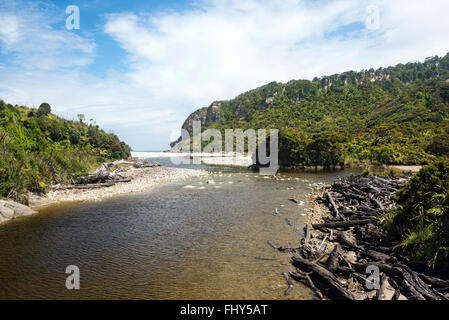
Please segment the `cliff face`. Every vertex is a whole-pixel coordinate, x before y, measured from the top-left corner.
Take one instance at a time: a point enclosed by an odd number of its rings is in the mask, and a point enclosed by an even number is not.
[[[186,130],[192,135],[193,121],[201,121],[203,126],[207,126],[211,123],[219,121],[221,117],[220,114],[221,102],[215,102],[206,108],[202,108],[192,113],[186,120],[182,126],[182,128]]]
[[[197,110],[190,114],[184,122],[181,128],[188,131],[191,137],[193,133],[193,121],[201,121],[201,127],[208,127],[211,123],[219,121],[223,116],[220,115],[221,102],[213,102],[210,106],[203,108]],[[181,141],[181,136],[175,141],[171,142],[170,146],[173,148],[175,145]]]

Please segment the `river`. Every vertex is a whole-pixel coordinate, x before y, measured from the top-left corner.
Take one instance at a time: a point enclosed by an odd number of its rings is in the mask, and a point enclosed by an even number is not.
[[[278,252],[267,245],[267,241],[282,245],[294,245],[301,238],[304,221],[302,215],[310,204],[305,196],[310,190],[310,184],[321,182],[328,183],[341,176],[349,175],[349,171],[280,174],[277,179],[264,177],[242,169],[211,167],[198,165],[194,168],[211,170],[210,176],[159,185],[146,192],[115,197],[104,201],[61,204],[44,208],[36,215],[12,221],[0,226],[0,299],[309,299],[313,296],[306,286],[297,285],[288,296],[284,295],[286,284],[281,272],[292,270],[289,263],[290,255]],[[67,290],[65,286],[67,265],[76,265],[80,268],[81,290]],[[300,207],[288,200],[293,197],[306,203]],[[155,159],[168,164],[166,159]],[[211,178],[216,184],[207,184]],[[277,207],[279,214],[273,215]]]

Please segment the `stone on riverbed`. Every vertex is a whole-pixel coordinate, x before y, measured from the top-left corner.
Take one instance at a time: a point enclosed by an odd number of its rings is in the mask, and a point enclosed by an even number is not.
[[[27,216],[36,213],[38,213],[27,206],[11,201],[0,200],[0,223],[19,217],[23,216]]]
[[[4,206],[0,206],[0,215],[1,215],[6,219],[10,219],[14,218],[14,210],[13,210],[10,208]]]
[[[353,251],[347,251],[349,252],[345,252],[343,255],[350,263],[355,264],[357,261],[357,256],[355,252]]]

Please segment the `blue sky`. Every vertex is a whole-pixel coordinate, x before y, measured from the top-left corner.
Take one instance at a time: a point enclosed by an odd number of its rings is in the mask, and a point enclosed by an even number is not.
[[[287,82],[292,79],[311,79],[316,76],[397,64],[403,62],[422,60],[428,56],[446,54],[449,50],[447,36],[449,21],[444,16],[449,10],[449,1],[387,0],[363,1],[355,0],[333,1],[269,0],[121,1],[117,0],[71,1],[44,1],[0,0],[0,98],[10,103],[37,106],[44,101],[49,102],[56,114],[72,119],[81,112],[108,131],[113,131],[137,150],[160,150],[168,148],[169,142],[177,137],[182,122],[191,112],[216,100],[232,98],[240,93],[273,81]],[[67,30],[65,9],[68,5],[77,5],[80,11],[80,30]]]

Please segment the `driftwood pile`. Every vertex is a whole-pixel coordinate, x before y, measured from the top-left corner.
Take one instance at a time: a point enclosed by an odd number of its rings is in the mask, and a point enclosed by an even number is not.
[[[109,163],[104,163],[101,168],[90,174],[84,176],[78,177],[72,185],[66,186],[57,185],[52,187],[53,190],[63,190],[76,189],[85,190],[102,188],[106,187],[110,187],[116,184],[116,183],[129,182],[132,180],[130,177],[125,177],[120,174],[126,170],[122,166],[112,171],[110,170],[116,166],[125,165],[131,165],[135,168],[139,168],[157,167],[161,165],[157,162],[145,163],[120,160]]]
[[[296,253],[290,261],[297,270],[283,275],[287,282],[288,287],[286,294],[290,291],[292,284],[291,279],[306,283],[320,298],[359,300],[395,300],[399,299],[426,300],[449,300],[449,280],[444,280],[431,275],[412,270],[408,265],[409,261],[400,243],[395,243],[388,240],[377,225],[379,217],[386,211],[395,206],[393,199],[396,190],[402,187],[407,180],[406,178],[395,179],[372,176],[349,176],[351,177],[335,182],[332,186],[325,188],[322,196],[316,200],[329,207],[332,217],[326,217],[324,223],[305,225],[305,235],[298,248],[277,248],[278,250]]]

